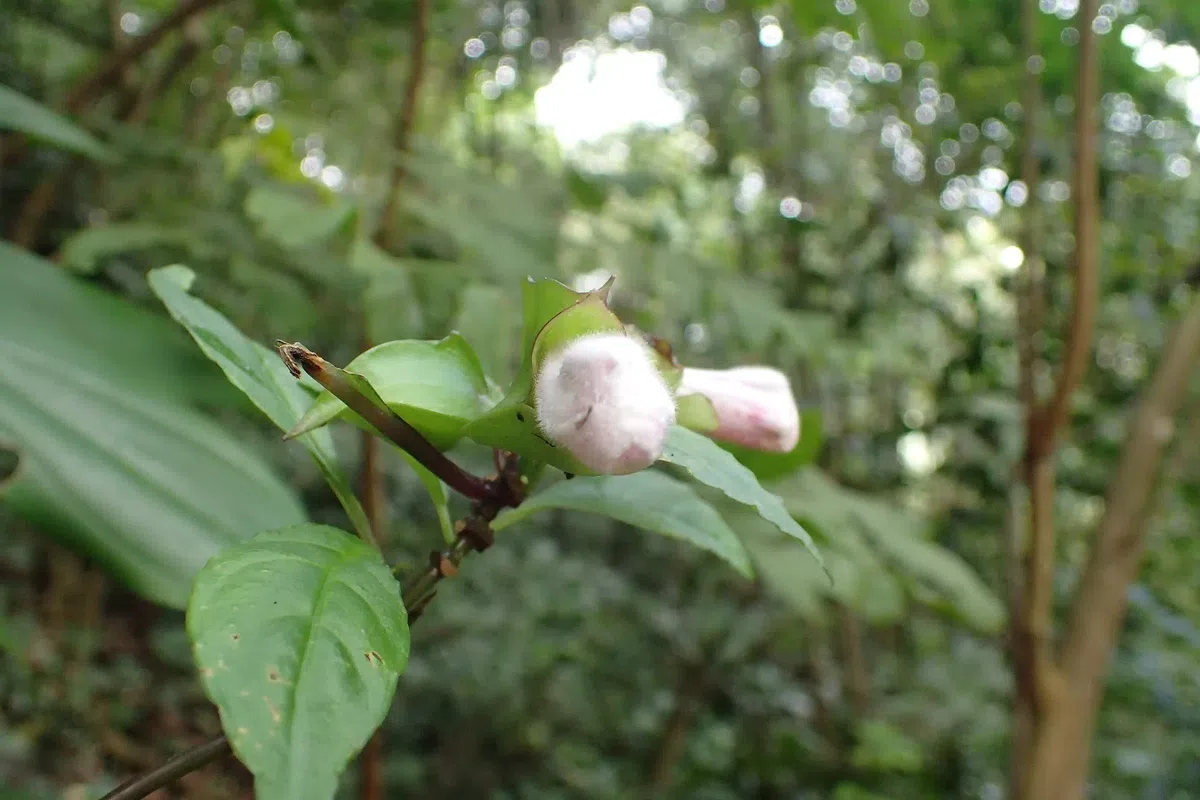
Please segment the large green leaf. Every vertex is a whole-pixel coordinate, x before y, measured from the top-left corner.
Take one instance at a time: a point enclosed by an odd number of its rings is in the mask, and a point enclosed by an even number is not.
[[[529,497],[517,508],[507,510],[497,517],[493,529],[499,530],[523,520],[537,511],[549,508],[564,508],[601,514],[644,529],[686,541],[716,554],[749,578],[752,573],[749,558],[740,541],[715,509],[698,496],[690,486],[658,471],[645,470],[630,475],[583,477],[561,481]]]
[[[414,289],[408,261],[395,258],[366,238],[359,237],[352,245],[349,256],[349,267],[366,281],[363,290],[363,311],[368,333],[372,341],[379,342],[410,338],[419,335],[422,327],[422,310]]]
[[[95,271],[103,258],[115,254],[145,249],[163,245],[191,244],[192,232],[187,229],[140,223],[117,223],[83,229],[71,235],[63,244],[59,252],[59,259],[63,265],[82,273],[90,273]]]
[[[256,796],[261,800],[327,800],[335,794],[338,775],[384,719],[410,651],[407,617],[398,585],[378,553],[367,544],[333,527],[302,525],[264,533],[215,557],[199,574],[187,610],[187,628],[205,689],[220,711],[223,726],[238,758],[256,775]]]
[[[248,217],[254,221],[263,235],[286,248],[304,248],[323,244],[347,228],[355,213],[352,205],[340,201],[331,205],[326,205],[305,199],[285,190],[267,186],[260,186],[250,191],[245,200],[245,211]]]
[[[823,533],[826,539],[848,554],[857,563],[864,563],[863,550],[869,551],[873,570],[878,563],[904,583],[915,599],[958,617],[971,626],[985,632],[996,632],[1004,622],[1003,604],[964,561],[952,552],[926,539],[926,525],[907,511],[838,485],[818,470],[810,468],[799,472],[779,487],[791,511]],[[857,554],[851,547],[861,548]]]
[[[0,128],[20,132],[34,138],[79,154],[103,161],[115,161],[114,154],[92,135],[61,115],[42,104],[4,85],[0,85]]]
[[[449,448],[460,438],[466,425],[481,414],[489,404],[489,387],[477,358],[467,342],[455,333],[440,341],[407,340],[384,343],[362,353],[344,368],[365,378],[385,404],[442,450]],[[293,434],[312,431],[340,417],[361,425],[367,425],[340,400],[328,391],[323,391],[294,429]]]
[[[209,379],[190,367],[187,349],[180,349],[170,326],[158,318],[80,282],[59,269],[7,245],[0,245],[0,440],[20,454],[20,467],[2,502],[43,529],[100,561],[133,589],[158,603],[183,608],[193,576],[213,554],[267,527],[303,521],[304,512],[293,493],[257,457],[220,426],[187,405],[186,388]]]
[[[311,402],[311,396],[291,374],[274,352],[246,337],[222,315],[189,293],[195,274],[185,267],[176,265],[154,270],[149,275],[150,286],[167,307],[173,317],[186,328],[206,355],[222,369],[230,381],[282,430],[287,431],[295,425]],[[332,438],[328,431],[313,431],[300,438],[345,509],[356,530],[365,537],[370,536],[370,526],[365,514],[338,462]]]
[[[669,432],[662,460],[684,469],[700,482],[720,491],[733,500],[756,509],[760,516],[773,524],[781,531],[799,540],[823,567],[824,562],[811,537],[786,509],[780,498],[763,488],[750,470],[737,461],[735,457],[701,434],[676,425]]]
[[[896,578],[870,548],[865,546],[856,530],[836,530],[835,535],[821,540],[821,552],[833,581],[825,580],[820,567],[797,540],[784,535],[743,506],[738,512],[722,509],[728,521],[737,531],[751,555],[757,571],[767,589],[785,601],[803,616],[814,621],[822,619],[826,612],[824,600],[833,600],[853,610],[869,623],[885,625],[899,623],[907,609],[907,599]]]

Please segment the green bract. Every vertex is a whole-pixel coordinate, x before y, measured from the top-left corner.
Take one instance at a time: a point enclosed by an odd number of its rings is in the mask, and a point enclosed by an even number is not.
[[[481,414],[489,405],[487,382],[477,358],[467,342],[455,333],[440,341],[394,341],[379,345],[361,354],[344,368],[366,379],[386,405],[441,449],[447,449],[460,439],[466,425]],[[365,427],[361,419],[328,391],[323,391],[289,434],[296,435],[318,429],[337,417]]]

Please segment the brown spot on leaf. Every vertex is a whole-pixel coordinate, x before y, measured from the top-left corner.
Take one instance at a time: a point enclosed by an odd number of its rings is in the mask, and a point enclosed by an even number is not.
[[[272,718],[275,723],[281,722],[282,718],[281,714],[277,708],[272,703],[269,698],[264,696],[263,699]]]
[[[376,666],[382,666],[382,658],[376,651],[369,651],[364,654],[367,660]]]

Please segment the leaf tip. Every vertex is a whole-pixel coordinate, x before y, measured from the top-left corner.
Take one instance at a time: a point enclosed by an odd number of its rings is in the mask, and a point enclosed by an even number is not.
[[[303,372],[310,372],[309,367],[318,368],[314,360],[317,356],[299,343],[291,343],[281,340],[276,340],[275,345],[279,355],[293,377],[300,378]]]

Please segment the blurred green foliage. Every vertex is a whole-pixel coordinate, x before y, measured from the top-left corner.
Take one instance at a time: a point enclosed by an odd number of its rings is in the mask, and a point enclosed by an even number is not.
[[[198,275],[192,291],[257,342],[300,341],[343,365],[371,342],[463,334],[494,381],[517,373],[522,356],[521,281],[528,275],[572,281],[617,274],[612,306],[623,320],[670,341],[685,365],[775,364],[789,373],[820,447],[770,484],[821,547],[834,584],[798,544],[704,490],[745,545],[759,582],[746,581],[706,552],[588,513],[584,498],[522,520],[441,589],[420,627],[384,733],[387,795],[441,797],[937,798],[1000,797],[1005,783],[1011,688],[1003,641],[1003,536],[1009,469],[1019,450],[1012,251],[1029,192],[1016,178],[1022,117],[1017,2],[846,0],[794,3],[665,0],[640,6],[526,0],[432,3],[417,123],[408,153],[392,150],[418,11],[414,3],[243,2],[216,4],[170,33],[74,116],[59,110],[97,64],[168,17],[171,2],[15,0],[0,9],[0,222],[8,232],[47,181],[56,186],[29,252],[0,245],[0,445],[20,460],[0,506],[0,796],[89,796],[218,730],[190,660],[179,614],[146,604],[182,605],[191,577],[210,554],[259,530],[303,520],[349,527],[321,472],[354,475],[358,439],[338,426],[316,462],[278,436],[170,324],[146,277],[152,268],[186,262]],[[1133,402],[1176,315],[1196,290],[1200,245],[1195,54],[1200,8],[1186,0],[1122,0],[1101,7],[1102,295],[1096,351],[1058,465],[1059,605],[1075,585]],[[1200,473],[1192,433],[1169,462],[1099,722],[1092,783],[1095,798],[1193,798],[1200,783],[1200,599],[1197,594]],[[1067,313],[1076,2],[1043,0],[1038,23],[1043,94],[1036,148],[1048,292],[1042,353],[1060,358]],[[566,148],[537,120],[535,100],[566,56],[601,77],[615,51],[663,53],[662,103],[682,102],[679,124],[633,126]],[[389,556],[419,566],[444,520],[407,462],[388,455]],[[248,784],[244,771],[225,762],[183,782],[187,797],[227,797]],[[395,242],[374,241],[394,164],[405,165]],[[464,443],[452,455],[483,474],[491,454]],[[305,407],[268,392],[255,405],[282,403],[293,424]],[[585,118],[596,95],[584,94],[563,114]]]

